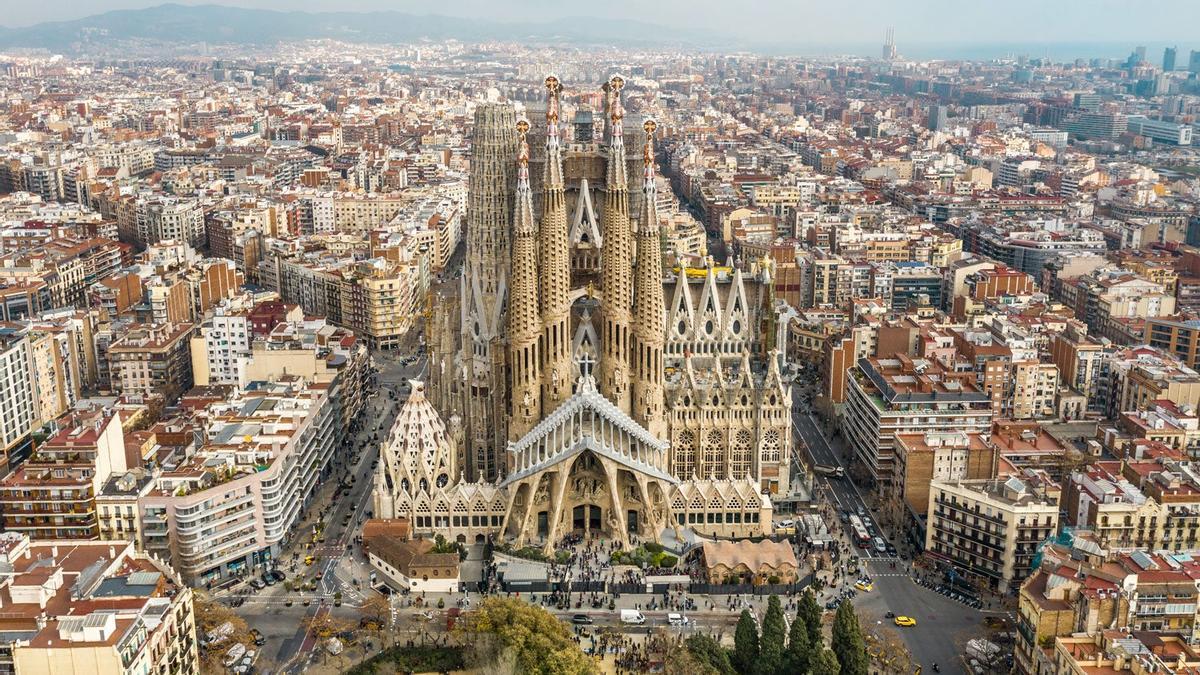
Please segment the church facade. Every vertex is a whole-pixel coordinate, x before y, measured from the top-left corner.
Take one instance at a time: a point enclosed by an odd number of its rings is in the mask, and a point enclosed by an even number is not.
[[[576,125],[564,125],[561,82],[547,77],[544,123],[536,130],[509,105],[483,104],[476,109],[468,212],[467,253],[459,292],[436,303],[430,345],[431,392],[417,382],[382,449],[375,489],[377,516],[410,518],[414,533],[442,533],[462,541],[500,540],[549,548],[567,533],[588,533],[622,541],[657,540],[670,530],[728,537],[754,536],[770,531],[771,495],[789,491],[791,390],[780,374],[778,305],[772,296],[769,261],[719,267],[711,259],[686,261],[663,249],[655,192],[655,121],[646,119],[639,133],[626,131],[622,78],[615,76],[603,85],[603,136],[596,139],[591,115],[576,111]],[[626,141],[641,150],[627,154]]]

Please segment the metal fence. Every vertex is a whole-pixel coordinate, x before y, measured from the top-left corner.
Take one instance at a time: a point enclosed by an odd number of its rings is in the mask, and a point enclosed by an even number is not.
[[[767,596],[772,595],[786,595],[802,592],[812,584],[813,578],[811,573],[792,584],[712,584],[693,581],[688,585],[672,584],[652,584],[649,592],[645,583],[618,582],[609,584],[602,581],[586,581],[560,582],[524,580],[518,581],[502,581],[500,585],[507,592],[543,593],[557,590],[574,593],[610,593],[618,595],[633,594],[638,595],[653,594],[658,595],[666,592],[680,590],[690,594],[705,595],[731,595],[735,594]],[[469,590],[477,590],[478,584],[463,584]]]
[[[810,585],[803,580],[793,584],[763,584],[759,585],[745,584],[718,584],[692,583],[688,593],[696,595],[729,595],[733,594],[766,596],[775,595],[782,596],[802,592]]]

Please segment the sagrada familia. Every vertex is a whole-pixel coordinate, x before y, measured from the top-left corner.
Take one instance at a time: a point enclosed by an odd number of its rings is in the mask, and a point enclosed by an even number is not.
[[[562,85],[554,76],[546,78],[545,124],[536,130],[509,104],[482,104],[476,107],[468,200],[466,257],[458,293],[438,298],[430,320],[430,387],[416,381],[382,449],[374,493],[376,517],[408,517],[414,533],[473,542],[492,540],[549,548],[572,531],[628,542],[631,537],[654,541],[689,529],[702,536],[744,537],[767,533],[771,525],[771,495],[789,492],[791,388],[781,375],[779,307],[772,294],[769,261],[723,267],[708,259],[687,261],[664,249],[656,203],[655,121],[646,119],[639,132],[626,126],[622,95],[626,82],[616,75],[602,86],[604,124],[598,135],[590,114],[577,108],[573,125],[562,123]],[[627,143],[642,150],[627,155]]]

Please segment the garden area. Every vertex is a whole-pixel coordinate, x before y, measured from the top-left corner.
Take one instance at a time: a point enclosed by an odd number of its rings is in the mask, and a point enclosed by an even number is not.
[[[619,550],[612,553],[609,559],[613,565],[632,565],[641,568],[651,568],[670,569],[675,567],[678,563],[678,558],[666,552],[660,544],[651,542],[641,545],[629,551]]]

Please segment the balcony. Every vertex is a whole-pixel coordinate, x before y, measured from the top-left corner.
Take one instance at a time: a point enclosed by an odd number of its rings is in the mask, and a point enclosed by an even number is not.
[[[1000,525],[1002,532],[1006,522],[998,516],[990,516],[979,510],[977,505],[972,508],[968,508],[965,504],[954,503],[940,496],[934,499],[936,504],[944,506],[948,510],[957,512],[966,516],[976,517]]]

